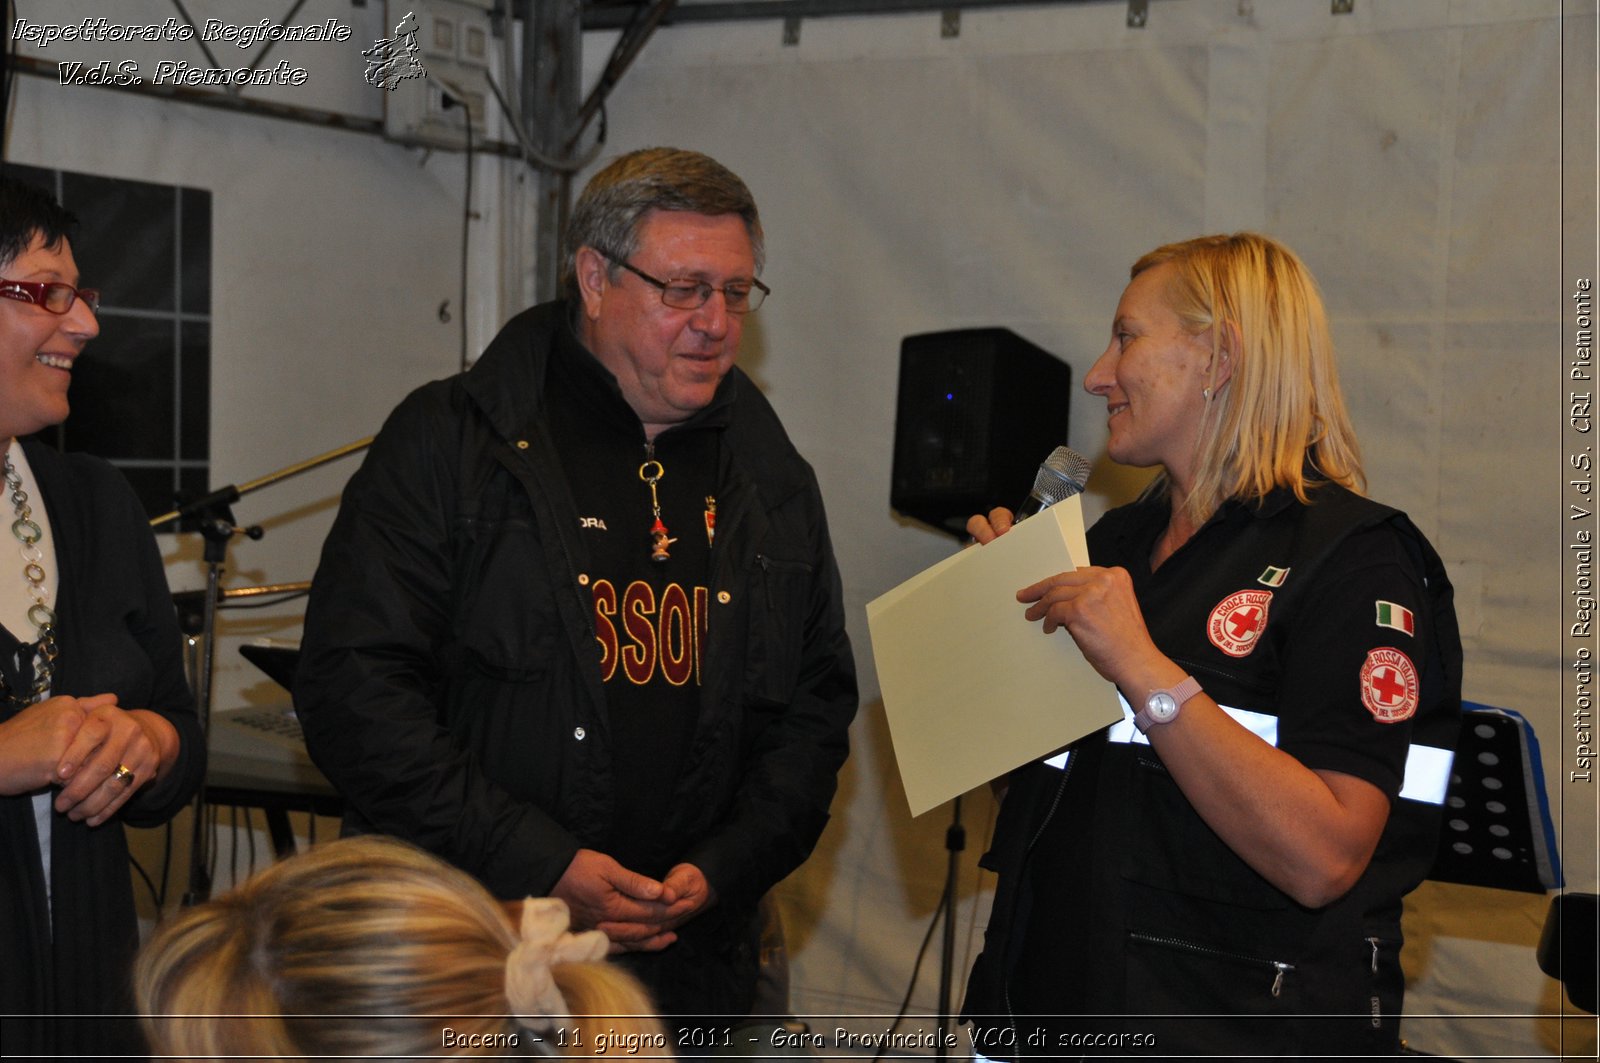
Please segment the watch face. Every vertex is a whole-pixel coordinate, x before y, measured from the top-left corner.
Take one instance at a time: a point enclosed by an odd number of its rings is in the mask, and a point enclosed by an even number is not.
[[[1173,719],[1177,714],[1179,706],[1172,696],[1167,691],[1159,691],[1154,693],[1147,699],[1146,710],[1152,720],[1158,723],[1164,723]]]

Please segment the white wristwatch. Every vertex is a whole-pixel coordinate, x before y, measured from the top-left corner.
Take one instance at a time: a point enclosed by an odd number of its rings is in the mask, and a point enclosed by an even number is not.
[[[1184,680],[1172,688],[1154,691],[1148,695],[1143,708],[1134,715],[1134,723],[1141,733],[1146,733],[1154,725],[1169,723],[1178,716],[1181,706],[1188,700],[1201,692],[1201,684],[1192,676],[1186,676]]]

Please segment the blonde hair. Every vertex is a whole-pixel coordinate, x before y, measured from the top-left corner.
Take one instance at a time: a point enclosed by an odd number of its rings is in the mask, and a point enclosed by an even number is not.
[[[135,992],[153,1054],[186,1058],[275,1055],[289,1058],[382,1056],[423,1058],[455,1053],[479,1055],[498,1047],[513,1056],[534,1037],[512,1015],[506,994],[507,958],[521,940],[505,908],[469,875],[408,844],[376,835],[339,840],[276,864],[222,897],[188,911],[160,928],[135,961]],[[604,1032],[636,1036],[660,1054],[669,1043],[642,987],[629,974],[605,963],[555,963],[550,971],[579,1030],[587,1016],[605,1016]],[[543,1046],[561,1050],[548,1036]]]
[[[1160,247],[1141,257],[1132,267],[1131,277],[1171,262],[1166,297],[1184,326],[1196,336],[1210,329],[1214,375],[1226,350],[1232,372],[1225,388],[1213,390],[1198,442],[1196,477],[1186,503],[1187,514],[1199,525],[1226,500],[1258,501],[1279,487],[1290,488],[1303,503],[1319,479],[1337,483],[1359,493],[1366,487],[1359,449],[1345,406],[1323,303],[1314,279],[1301,260],[1284,245],[1255,233],[1201,237]],[[1165,473],[1152,486],[1153,492],[1167,489]]]

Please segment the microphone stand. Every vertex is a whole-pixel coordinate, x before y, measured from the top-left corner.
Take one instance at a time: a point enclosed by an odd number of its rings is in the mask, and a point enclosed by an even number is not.
[[[944,1060],[949,1056],[945,1035],[954,1033],[957,1018],[952,1007],[952,987],[955,975],[955,925],[960,859],[966,845],[966,834],[962,819],[962,794],[953,798],[951,818],[944,837],[947,854],[946,876],[941,904],[943,920],[938,992],[938,1036],[935,1051],[935,1059]],[[954,536],[959,543],[968,541],[964,529],[942,524],[933,526],[938,530]],[[937,911],[934,918],[941,918]]]
[[[962,820],[962,796],[958,795],[953,799],[952,820],[946,832],[947,866],[944,900],[943,927],[938,1004],[940,1036],[936,1048],[936,1059],[943,1060],[947,1058],[945,1032],[955,1032],[955,1015],[951,1006],[951,990],[954,972],[955,920],[960,855],[965,850],[965,832]]]
[[[229,485],[210,492],[150,521],[152,528],[177,520],[197,518],[204,543],[203,557],[208,569],[200,632],[204,641],[195,679],[197,713],[202,732],[209,739],[215,652],[216,611],[224,594],[220,586],[227,545],[234,535],[241,534],[258,541],[265,534],[259,526],[240,528],[235,524],[230,506],[246,494],[371,446],[371,436],[297,463],[241,485]],[[209,838],[204,822],[207,808],[205,785],[201,786],[194,800],[191,838],[189,888],[181,902],[190,907],[209,898],[211,892]]]
[[[246,494],[366,448],[373,442],[374,437],[369,436],[317,456],[289,466],[241,485],[229,485],[182,504],[176,509],[151,520],[150,524],[153,528],[177,519],[207,516],[215,505],[229,506]]]

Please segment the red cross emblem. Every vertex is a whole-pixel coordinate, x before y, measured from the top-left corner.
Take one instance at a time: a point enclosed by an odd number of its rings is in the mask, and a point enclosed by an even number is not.
[[[1273,596],[1271,591],[1249,589],[1237,592],[1227,597],[1211,611],[1207,626],[1209,640],[1223,652],[1234,657],[1243,657],[1252,652],[1267,623],[1270,604]]]
[[[1384,723],[1400,722],[1413,716],[1419,704],[1420,686],[1416,668],[1408,656],[1399,649],[1380,647],[1369,650],[1360,672],[1361,701],[1377,721]]]
[[[1260,623],[1261,611],[1253,606],[1237,610],[1229,615],[1226,619],[1230,634],[1237,639],[1247,639],[1253,637]]]

